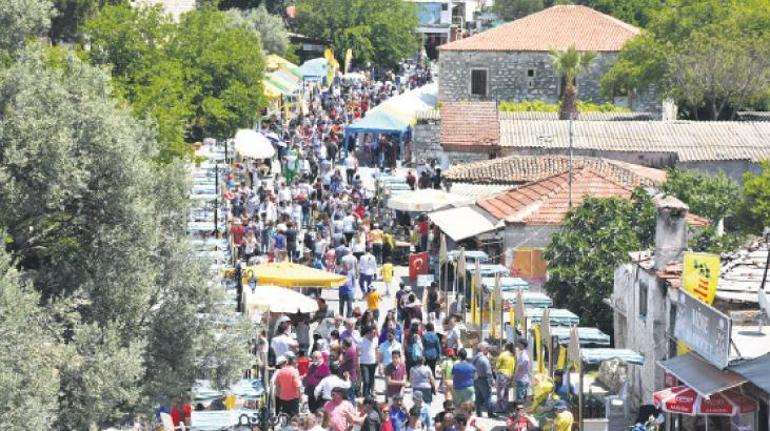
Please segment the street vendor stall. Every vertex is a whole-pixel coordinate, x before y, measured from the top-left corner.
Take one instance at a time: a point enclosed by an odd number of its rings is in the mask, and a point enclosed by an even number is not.
[[[421,189],[419,190],[409,191],[390,197],[387,203],[387,207],[392,209],[409,212],[423,212],[432,211],[454,205],[460,205],[466,202],[466,198],[460,197],[440,190],[432,189]]]
[[[242,297],[242,309],[246,317],[253,320],[257,317],[259,313],[267,312],[280,313],[312,313],[318,310],[317,302],[311,298],[297,291],[282,287],[267,285],[256,285],[252,286],[245,284]]]
[[[265,135],[250,129],[241,129],[237,131],[233,140],[235,152],[243,157],[255,159],[266,159],[275,156],[275,149],[270,140]]]
[[[291,288],[337,288],[346,282],[346,277],[341,275],[331,273],[306,266],[289,262],[282,262],[278,263],[265,263],[255,266],[250,266],[246,267],[242,270],[244,286],[248,286],[253,279],[256,285],[272,285]]]

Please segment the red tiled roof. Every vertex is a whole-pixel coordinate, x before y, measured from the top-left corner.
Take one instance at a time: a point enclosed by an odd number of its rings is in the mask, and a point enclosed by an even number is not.
[[[504,220],[510,223],[518,223],[542,225],[551,225],[560,224],[569,210],[569,172],[564,172],[495,196],[478,200],[477,204],[496,218]],[[634,187],[629,185],[623,185],[590,167],[584,166],[573,169],[572,188],[572,199],[573,207],[583,204],[585,196],[596,197],[618,197],[630,199]]]
[[[496,101],[488,102],[444,102],[441,109],[441,143],[444,149],[465,151],[475,149],[496,148],[499,141],[500,128]]]
[[[575,5],[557,5],[473,36],[440,46],[439,51],[537,51],[566,50],[573,44],[578,51],[619,52],[625,43],[640,32],[638,28],[585,6]]]
[[[453,166],[443,173],[443,177],[449,181],[479,184],[509,184],[516,185],[540,180],[553,175],[565,172],[569,167],[569,157],[561,155],[539,155],[535,156],[515,156],[465,163]],[[585,166],[589,166],[609,176],[620,184],[635,186],[658,186],[665,182],[666,176],[665,171],[634,164],[601,158],[587,157],[573,157],[573,167],[577,168]]]

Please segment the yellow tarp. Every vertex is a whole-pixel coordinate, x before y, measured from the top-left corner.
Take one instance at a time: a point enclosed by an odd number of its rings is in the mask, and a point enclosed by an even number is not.
[[[282,287],[295,288],[337,288],[346,282],[346,277],[341,275],[331,273],[306,266],[287,262],[281,262],[279,263],[267,263],[255,266],[251,266],[244,268],[242,272],[244,285],[248,285],[249,280],[254,276],[258,285],[274,285]]]

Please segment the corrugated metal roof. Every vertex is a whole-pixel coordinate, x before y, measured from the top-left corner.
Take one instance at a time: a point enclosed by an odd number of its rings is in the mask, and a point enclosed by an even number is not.
[[[655,152],[675,154],[679,161],[748,160],[754,162],[770,159],[770,122],[722,122],[662,121],[574,121],[572,142],[574,148],[603,151],[640,152],[650,153]],[[565,149],[569,147],[569,121],[513,120],[500,120],[500,145],[504,147],[525,148]]]
[[[770,354],[765,355],[748,361],[746,361],[729,366],[728,369],[744,377],[750,382],[761,389],[766,393],[770,394],[770,365]]]
[[[744,383],[746,379],[736,373],[729,371],[724,371],[705,361],[695,354],[691,352],[685,355],[673,357],[673,358],[657,362],[661,367],[675,376],[686,385],[702,396],[707,397],[715,393],[738,386]]]

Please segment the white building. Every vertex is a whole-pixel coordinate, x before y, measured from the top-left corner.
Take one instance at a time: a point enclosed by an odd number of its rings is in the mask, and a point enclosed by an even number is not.
[[[435,59],[437,55],[437,46],[461,38],[473,28],[480,12],[488,1],[484,0],[409,0],[417,5],[418,21],[418,32],[424,36],[425,48],[429,57]]]
[[[194,10],[197,5],[197,0],[133,0],[132,4],[137,7],[161,5],[166,13],[171,14],[176,19],[184,13]]]

